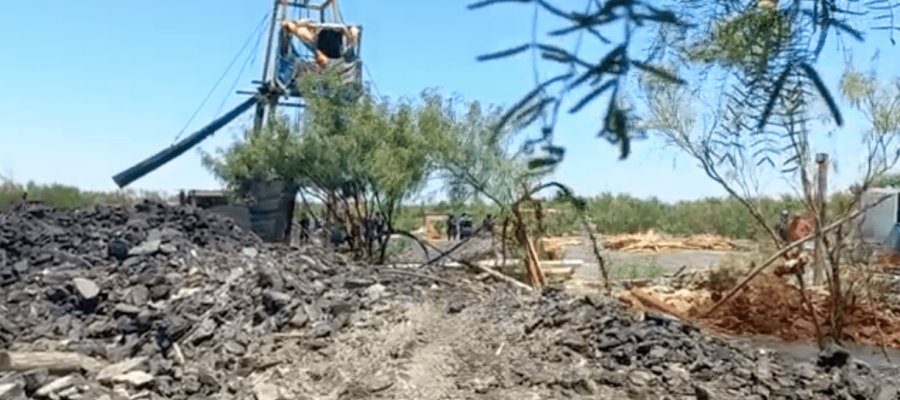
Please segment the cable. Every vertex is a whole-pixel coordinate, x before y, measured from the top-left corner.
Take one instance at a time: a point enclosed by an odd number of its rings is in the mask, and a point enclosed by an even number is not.
[[[362,63],[366,74],[369,78],[369,80],[378,97],[382,97],[382,96],[376,82],[375,81],[366,63]]]
[[[263,31],[260,30],[257,36],[257,40],[252,51],[251,51],[238,72],[230,88],[226,93],[233,93],[247,67],[255,63],[259,50],[263,35]],[[226,95],[220,104],[214,115],[218,116],[221,112],[230,96]]]
[[[343,24],[344,22],[343,16],[341,10],[340,12],[340,7],[337,1],[338,0],[334,0],[334,10],[336,11],[336,15],[334,15],[336,22]]]
[[[243,53],[252,40],[262,28],[268,20],[270,13],[266,13],[258,25],[250,35],[219,78],[207,94],[206,96],[192,115],[188,120],[180,131],[173,140],[173,144],[178,141],[196,117],[215,91],[220,83],[222,82],[235,63]]]

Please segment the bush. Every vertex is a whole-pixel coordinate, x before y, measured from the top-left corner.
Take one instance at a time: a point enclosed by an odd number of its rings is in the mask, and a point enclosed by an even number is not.
[[[738,201],[727,198],[715,198],[669,203],[653,198],[641,199],[625,194],[604,194],[587,199],[587,211],[598,232],[604,234],[633,233],[651,230],[677,235],[686,235],[707,233],[742,239],[758,239],[762,233],[758,225]],[[24,190],[29,193],[29,199],[41,201],[52,207],[72,209],[99,203],[121,204],[148,197],[160,199],[165,198],[161,193],[146,192],[140,193],[131,191],[108,193],[83,191],[75,187],[56,184],[41,185],[33,183],[24,185],[7,183],[0,186],[0,211],[18,203]],[[497,214],[498,210],[487,204],[474,204],[461,208],[444,203],[429,205],[408,205],[401,208],[395,219],[395,228],[406,230],[413,230],[421,226],[423,212],[450,213],[468,212],[479,223],[488,214]],[[543,207],[556,209],[560,212],[548,216],[545,221],[550,235],[562,235],[580,232],[581,227],[578,216],[569,204],[561,201],[547,201]],[[761,201],[765,215],[774,222],[780,210],[799,211],[803,208],[797,199],[785,196],[781,198],[766,198]]]
[[[23,194],[27,192],[29,200],[41,202],[51,207],[63,209],[75,209],[97,204],[125,204],[141,198],[147,198],[164,199],[163,193],[130,191],[106,192],[84,191],[72,186],[57,184],[38,184],[30,182],[25,185],[7,182],[0,185],[0,210],[6,210],[20,202]]]
[[[641,199],[625,194],[615,195],[607,193],[587,199],[587,214],[600,234],[634,233],[652,230],[676,235],[715,234],[740,239],[759,239],[764,232],[739,201],[728,198],[715,198],[667,203],[655,198]],[[464,208],[456,208],[446,204],[439,204],[430,206],[412,206],[404,208],[398,226],[407,229],[414,229],[419,226],[424,211],[440,213],[467,211],[479,222],[488,213],[496,214],[498,210],[486,205],[475,205]],[[569,203],[558,201],[547,201],[543,207],[556,209],[558,213],[549,215],[544,219],[550,235],[564,235],[580,232],[581,226],[578,215]],[[765,198],[761,203],[766,216],[775,223],[782,208],[793,212],[801,212],[803,208],[799,200],[788,196],[778,198]]]

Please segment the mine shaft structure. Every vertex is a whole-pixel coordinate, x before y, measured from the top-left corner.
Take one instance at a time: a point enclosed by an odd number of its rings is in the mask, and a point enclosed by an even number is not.
[[[321,73],[326,70],[337,69],[342,79],[348,83],[361,83],[363,66],[360,57],[362,26],[344,23],[337,0],[274,0],[271,15],[263,69],[261,79],[252,83],[257,86],[254,90],[237,92],[250,97],[197,131],[135,165],[112,176],[118,187],[123,188],[154,171],[193,148],[248,111],[255,108],[253,122],[254,132],[262,127],[267,119],[276,115],[278,107],[304,107],[303,95],[298,88],[297,80],[305,74]]]

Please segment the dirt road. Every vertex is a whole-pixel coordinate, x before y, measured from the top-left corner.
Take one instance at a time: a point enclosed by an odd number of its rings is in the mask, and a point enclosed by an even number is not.
[[[626,252],[602,250],[602,253],[613,279],[634,279],[649,278],[672,274],[683,269],[684,272],[707,269],[730,263],[746,263],[751,255],[747,252],[697,250],[654,252]],[[586,240],[579,245],[567,248],[564,252],[564,258],[584,261],[583,265],[576,270],[576,278],[588,282],[601,281],[599,269],[591,248]],[[487,258],[491,256],[489,240],[483,239],[472,239],[454,252],[453,257],[468,258]],[[418,246],[412,245],[403,253],[396,258],[398,262],[418,263],[429,259]],[[457,243],[447,242],[436,242],[432,244],[445,251],[453,247]],[[438,253],[433,251],[428,255],[434,257]]]
[[[746,262],[751,255],[746,252],[719,251],[705,250],[685,250],[683,251],[649,252],[634,252],[604,251],[603,255],[612,278],[617,279],[632,279],[651,278],[675,273],[681,270],[685,272],[714,268],[724,264]],[[576,271],[576,277],[586,281],[597,281],[601,279],[597,262],[589,245],[583,244],[578,246],[567,249],[565,253],[565,258],[583,260],[586,264]]]

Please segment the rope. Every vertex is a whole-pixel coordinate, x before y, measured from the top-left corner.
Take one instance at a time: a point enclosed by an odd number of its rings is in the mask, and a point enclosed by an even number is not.
[[[338,3],[338,0],[333,0],[333,9],[336,13],[337,14],[333,16],[338,23],[343,23],[344,19]]]
[[[267,13],[263,17],[260,22],[244,43],[238,52],[231,61],[225,70],[207,94],[206,96],[173,140],[173,144],[178,141],[199,113],[200,111],[212,95],[245,50],[252,40],[262,28],[269,17],[271,13]]]
[[[261,43],[263,35],[263,31],[259,30],[254,48],[250,53],[239,70],[230,88],[226,93],[233,93],[239,82],[242,75],[248,66],[254,64],[257,58],[259,51],[259,47]],[[215,113],[215,115],[219,116],[229,98],[226,94]]]
[[[382,97],[382,96],[376,82],[369,69],[366,63],[363,63],[364,70],[366,74],[369,78],[369,80],[378,97]]]

